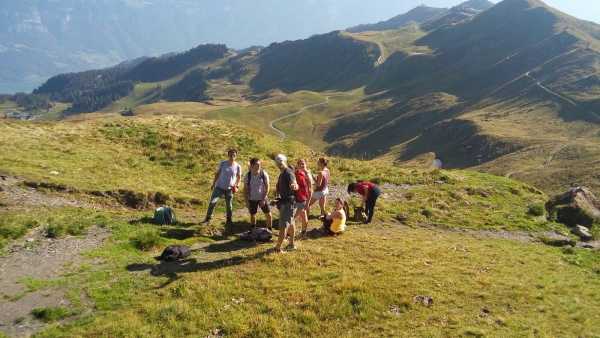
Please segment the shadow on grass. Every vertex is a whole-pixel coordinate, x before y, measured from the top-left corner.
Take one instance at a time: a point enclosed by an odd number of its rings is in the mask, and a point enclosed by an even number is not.
[[[174,228],[176,229],[168,229],[161,232],[161,237],[166,238],[179,240],[183,240],[196,236],[197,232],[194,230],[184,229],[180,229]]]
[[[131,225],[148,224],[154,224],[154,218],[149,216],[145,216],[141,218],[129,221],[130,226]]]
[[[257,246],[256,242],[240,239],[239,238],[232,241],[223,242],[211,244],[205,248],[206,252],[215,253],[231,252],[251,248]]]
[[[181,278],[180,274],[204,271],[209,271],[243,264],[264,257],[272,252],[271,249],[248,256],[238,256],[206,262],[198,262],[195,258],[174,262],[161,262],[158,264],[131,264],[127,266],[127,270],[131,272],[137,272],[149,270],[152,276],[161,277],[168,277],[167,281],[159,286],[158,288],[163,288],[175,281]]]
[[[129,221],[129,224],[132,225],[149,224],[158,225],[160,225],[155,223],[154,218],[149,216],[145,216],[138,219],[136,219]],[[197,226],[202,225],[198,223],[186,222],[175,222],[177,223],[170,225],[174,226],[186,228]]]

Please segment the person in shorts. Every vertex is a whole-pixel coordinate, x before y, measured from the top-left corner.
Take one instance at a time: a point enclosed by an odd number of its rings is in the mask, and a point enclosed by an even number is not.
[[[296,247],[294,242],[295,238],[295,224],[294,220],[295,202],[295,193],[298,189],[298,185],[293,170],[287,165],[287,157],[281,154],[276,156],[275,161],[280,171],[277,186],[277,193],[278,197],[277,202],[277,206],[279,210],[279,235],[277,243],[274,250],[279,253],[283,252],[282,247],[283,242],[288,235],[290,240],[287,248],[294,251]]]
[[[309,205],[308,214],[310,214],[310,207],[317,201],[319,201],[321,216],[325,216],[327,214],[326,210],[327,198],[329,191],[330,172],[328,168],[328,160],[325,158],[319,158],[318,162],[318,166],[319,172],[316,179],[316,183],[314,189]]]
[[[310,172],[308,172],[306,160],[301,159],[297,161],[297,166],[295,172],[296,181],[298,185],[298,189],[295,193],[296,202],[295,207],[295,217],[302,222],[302,229],[300,234],[301,238],[305,236],[308,228],[308,204],[312,195],[312,181],[310,178]]]
[[[259,207],[265,215],[266,219],[266,227],[271,230],[272,226],[272,214],[270,208],[268,197],[269,191],[269,175],[262,167],[260,159],[256,158],[252,158],[250,161],[250,169],[245,178],[244,190],[245,194],[245,199],[249,210],[252,227],[256,227],[256,215],[258,212]]]

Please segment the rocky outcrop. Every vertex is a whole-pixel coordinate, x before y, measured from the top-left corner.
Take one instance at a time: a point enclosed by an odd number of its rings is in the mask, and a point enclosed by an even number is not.
[[[560,195],[556,196],[546,203],[546,208],[549,214],[553,218],[559,222],[564,224],[570,227],[574,227],[580,225],[590,228],[594,223],[600,223],[600,201],[588,188],[582,187],[576,187]]]

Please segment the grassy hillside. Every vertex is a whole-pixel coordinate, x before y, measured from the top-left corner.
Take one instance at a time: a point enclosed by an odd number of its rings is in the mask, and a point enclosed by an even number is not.
[[[279,43],[275,43],[261,51],[258,57],[259,72],[252,80],[251,85],[254,91],[261,92],[273,89],[280,89],[288,92],[302,90],[340,90],[357,88],[369,80],[374,66],[380,55],[379,49],[373,44],[349,38],[338,32],[334,32],[327,34],[314,36],[306,40],[290,41]]]
[[[403,25],[399,29],[332,33],[235,52],[218,45],[201,46],[187,53],[143,60],[106,70],[58,76],[40,90],[52,96],[68,96],[79,89],[86,93],[83,101],[96,106],[102,102],[102,113],[117,114],[130,108],[142,116],[171,114],[220,120],[246,125],[256,131],[300,141],[314,149],[338,155],[366,159],[382,158],[405,162],[433,153],[449,168],[470,168],[521,179],[551,193],[566,189],[574,182],[598,189],[600,182],[594,173],[598,168],[599,98],[600,26],[571,17],[547,6],[540,1],[506,0],[492,7],[488,1],[470,1],[447,11],[443,17],[420,24]],[[118,80],[133,82],[131,93],[122,97],[102,89]],[[158,78],[144,78],[139,75],[151,68],[163,75]],[[98,100],[90,100],[90,92],[101,91]],[[15,108],[4,104],[3,110]]]
[[[331,167],[335,197],[348,181],[367,178],[380,183],[384,189],[375,224],[367,226],[351,222],[348,233],[336,238],[312,238],[300,242],[300,250],[282,255],[269,254],[270,245],[255,245],[217,234],[222,230],[221,218],[209,226],[201,224],[211,172],[228,147],[239,147],[242,164],[255,155],[266,158],[283,151],[293,159],[307,157],[312,168],[318,154],[301,144],[223,122],[180,116],[142,116],[131,118],[109,117],[48,123],[5,121],[0,125],[0,165],[3,175],[14,176],[36,183],[38,199],[55,198],[81,200],[79,207],[36,207],[31,200],[16,206],[6,191],[0,193],[6,209],[0,210],[0,233],[4,245],[38,227],[62,237],[68,235],[86,236],[87,229],[97,226],[109,230],[110,238],[63,274],[49,279],[23,279],[26,289],[22,295],[5,294],[1,302],[14,302],[33,293],[64,293],[65,300],[60,311],[51,307],[40,313],[57,313],[57,318],[38,337],[134,336],[295,336],[434,336],[477,335],[504,336],[539,334],[551,336],[597,335],[598,294],[599,255],[578,249],[558,249],[530,242],[543,231],[566,231],[563,226],[547,221],[536,213],[548,196],[528,185],[506,178],[462,170],[442,171],[395,166],[384,160],[363,161],[332,158]],[[175,205],[181,224],[173,226],[159,226],[147,223],[151,210],[126,208],[113,195],[96,193],[128,190],[138,197],[160,192],[168,204]],[[192,257],[182,264],[158,263],[153,259],[165,245],[177,243],[195,247]],[[237,199],[236,231],[247,228],[247,217]],[[422,304],[417,296],[432,297],[433,305]],[[264,161],[270,174],[276,173],[272,161]],[[26,323],[34,319],[29,316],[18,320]]]

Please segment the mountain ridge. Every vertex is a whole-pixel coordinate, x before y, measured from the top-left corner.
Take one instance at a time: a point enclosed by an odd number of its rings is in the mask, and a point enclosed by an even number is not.
[[[450,168],[480,168],[488,172],[502,167],[505,174],[533,181],[532,171],[551,171],[558,184],[548,185],[551,190],[563,186],[574,174],[561,168],[564,158],[547,156],[557,160],[540,169],[515,154],[534,154],[545,162],[543,153],[552,152],[558,140],[581,145],[576,162],[596,168],[593,154],[597,147],[600,99],[600,56],[597,38],[600,26],[568,16],[538,1],[506,0],[482,12],[475,11],[466,18],[452,17],[458,20],[429,31],[416,23],[396,30],[360,32],[337,31],[241,52],[232,51],[208,63],[200,63],[172,78],[132,79],[128,95],[117,95],[101,109],[107,111],[140,106],[168,107],[168,101],[196,101],[209,106],[226,105],[225,109],[209,113],[210,118],[237,120],[246,113],[252,119],[251,126],[270,132],[269,123],[286,114],[268,108],[280,104],[294,117],[278,123],[278,129],[333,154],[364,158],[388,157],[400,163],[433,152]],[[304,110],[300,116],[293,113],[304,107],[323,102],[331,94],[339,98],[313,109]],[[591,185],[600,187],[600,182],[580,168],[582,174]],[[461,9],[474,5],[487,6],[485,1],[466,3]],[[548,134],[532,132],[540,124]],[[186,74],[192,74],[180,85]],[[295,127],[306,132],[295,132]]]

